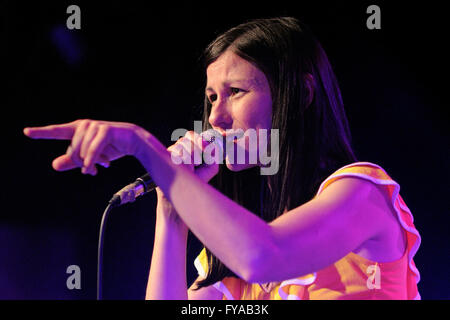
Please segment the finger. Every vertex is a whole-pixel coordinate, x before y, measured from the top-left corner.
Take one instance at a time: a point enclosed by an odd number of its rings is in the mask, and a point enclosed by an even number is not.
[[[196,165],[200,165],[202,162],[202,149],[201,136],[194,132],[194,131],[191,131],[187,132],[184,138],[179,142],[190,152],[191,156],[192,163]]]
[[[103,150],[107,144],[108,140],[108,128],[105,126],[100,126],[86,153],[86,156],[84,160],[84,167],[88,169],[88,171],[93,167],[95,170],[95,164],[98,160]]]
[[[45,126],[39,127],[30,127],[24,128],[23,133],[27,136],[34,139],[55,139],[68,140],[72,138],[79,122],[78,120],[69,123],[52,125]]]
[[[181,164],[182,162],[182,157],[181,159],[183,147],[182,146],[178,144],[174,144],[167,148],[168,151],[170,152],[172,161],[175,164]]]
[[[97,163],[106,168],[108,168],[110,166],[110,162],[108,158],[103,155],[100,155]]]
[[[193,133],[196,143],[197,141],[197,144],[201,150],[200,152],[201,152],[202,161],[203,163],[204,152],[205,148],[210,144],[212,143],[211,138],[207,137],[209,136],[204,136],[195,132]],[[214,148],[211,155],[214,156],[215,150]]]
[[[181,157],[183,161],[182,163],[188,165],[189,165],[192,170],[194,169],[194,164],[191,149],[192,149],[189,145],[189,147],[184,146],[186,145],[181,145],[182,147],[182,155]]]
[[[83,165],[83,160],[80,156],[80,151],[84,136],[91,122],[87,121],[82,121],[78,126],[73,136],[71,144],[68,149],[66,153],[67,155],[71,157],[72,161],[78,165],[80,167],[84,166]]]
[[[87,152],[92,141],[95,137],[97,133],[98,129],[98,125],[95,125],[94,123],[89,126],[89,127],[83,137],[80,148],[80,158],[85,160]]]
[[[95,166],[98,164],[104,167],[104,168],[108,168],[110,166],[110,162],[105,155],[99,155],[97,161],[94,162],[89,166],[88,167],[84,166],[82,168],[82,172],[83,174],[87,174],[96,175],[98,171],[97,167]]]
[[[66,154],[64,154],[54,159],[52,163],[52,167],[57,171],[65,171],[80,167],[77,163],[73,162],[73,160]],[[110,164],[110,161],[102,155],[99,158],[99,164],[106,168],[108,168]]]
[[[57,171],[64,171],[79,167],[77,163],[73,162],[73,161],[69,155],[65,154],[60,156],[59,157],[54,159],[52,163],[52,167]]]
[[[192,145],[190,141],[184,138],[180,138],[174,147],[174,152],[176,152],[176,156],[181,160],[176,163],[180,165],[180,162],[184,164],[192,164],[191,149],[190,145]]]
[[[177,145],[181,147],[180,151],[179,152],[181,157],[184,164],[191,164],[195,163],[193,161],[194,159],[192,149],[193,151],[192,143],[193,142],[188,139],[184,137],[183,138],[177,141]]]
[[[204,144],[206,146],[208,143],[208,141],[201,135],[194,131],[189,131],[186,135],[191,139],[200,150],[201,152],[204,148]]]
[[[89,174],[93,176],[95,176],[98,172],[97,168],[96,167],[94,163],[93,165],[87,168],[88,167],[83,167],[82,169],[82,173],[85,174]]]

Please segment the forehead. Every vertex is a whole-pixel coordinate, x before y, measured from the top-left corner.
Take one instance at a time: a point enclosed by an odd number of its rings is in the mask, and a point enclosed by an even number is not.
[[[265,79],[265,74],[248,61],[240,57],[228,49],[219,58],[209,65],[206,71],[207,75],[207,87],[218,85],[236,80],[243,80],[251,82],[258,85],[263,83]]]

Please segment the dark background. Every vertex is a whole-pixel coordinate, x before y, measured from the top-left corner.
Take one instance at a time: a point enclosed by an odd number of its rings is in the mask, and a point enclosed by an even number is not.
[[[197,61],[204,47],[219,33],[247,19],[285,15],[298,17],[310,26],[325,48],[340,83],[358,158],[381,165],[401,186],[401,194],[415,217],[415,224],[422,237],[422,244],[414,260],[422,276],[419,288],[423,299],[450,299],[449,245],[449,135],[446,97],[448,81],[445,18],[441,2],[366,1],[179,2],[167,1],[159,4],[131,1],[78,1],[42,2],[1,1],[0,5],[1,93],[2,179],[0,223],[0,299],[95,299],[97,246],[100,219],[107,202],[114,192],[144,173],[143,167],[133,158],[120,159],[94,177],[81,175],[79,170],[59,174],[51,169],[51,161],[67,149],[67,141],[34,141],[22,135],[23,127],[61,123],[83,118],[132,122],[145,127],[168,146],[172,130],[176,128],[192,129],[194,120],[201,120],[196,111],[202,102],[203,73]],[[155,195],[150,195],[132,204],[114,210],[106,227],[104,297],[111,299],[143,299],[153,246],[155,214]],[[81,30],[69,30],[65,27],[67,16],[66,9],[72,3],[81,7]],[[197,277],[192,261],[202,247],[191,234],[188,249],[188,285]],[[67,290],[66,267],[77,264],[81,269],[81,290]],[[380,5],[382,30],[368,30],[366,8],[372,4]]]

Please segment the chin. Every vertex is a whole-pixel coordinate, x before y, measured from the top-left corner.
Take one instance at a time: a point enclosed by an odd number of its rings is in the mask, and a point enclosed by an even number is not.
[[[232,164],[227,161],[226,164],[226,166],[230,171],[237,172],[252,168],[258,165],[254,164]]]

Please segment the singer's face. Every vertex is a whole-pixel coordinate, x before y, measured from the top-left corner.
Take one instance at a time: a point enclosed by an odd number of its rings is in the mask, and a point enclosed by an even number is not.
[[[207,67],[207,83],[205,93],[212,105],[209,118],[209,122],[214,129],[222,133],[231,129],[235,130],[240,129],[249,134],[232,142],[234,149],[232,155],[230,148],[226,148],[226,166],[233,171],[240,171],[255,166],[255,161],[249,160],[249,154],[259,154],[258,150],[260,133],[259,129],[266,129],[270,134],[272,114],[272,101],[270,87],[267,79],[263,72],[246,60],[240,57],[228,49],[215,61]],[[250,142],[250,133],[256,133],[258,143]],[[245,162],[239,155],[245,154]],[[267,141],[271,141],[268,136]]]

